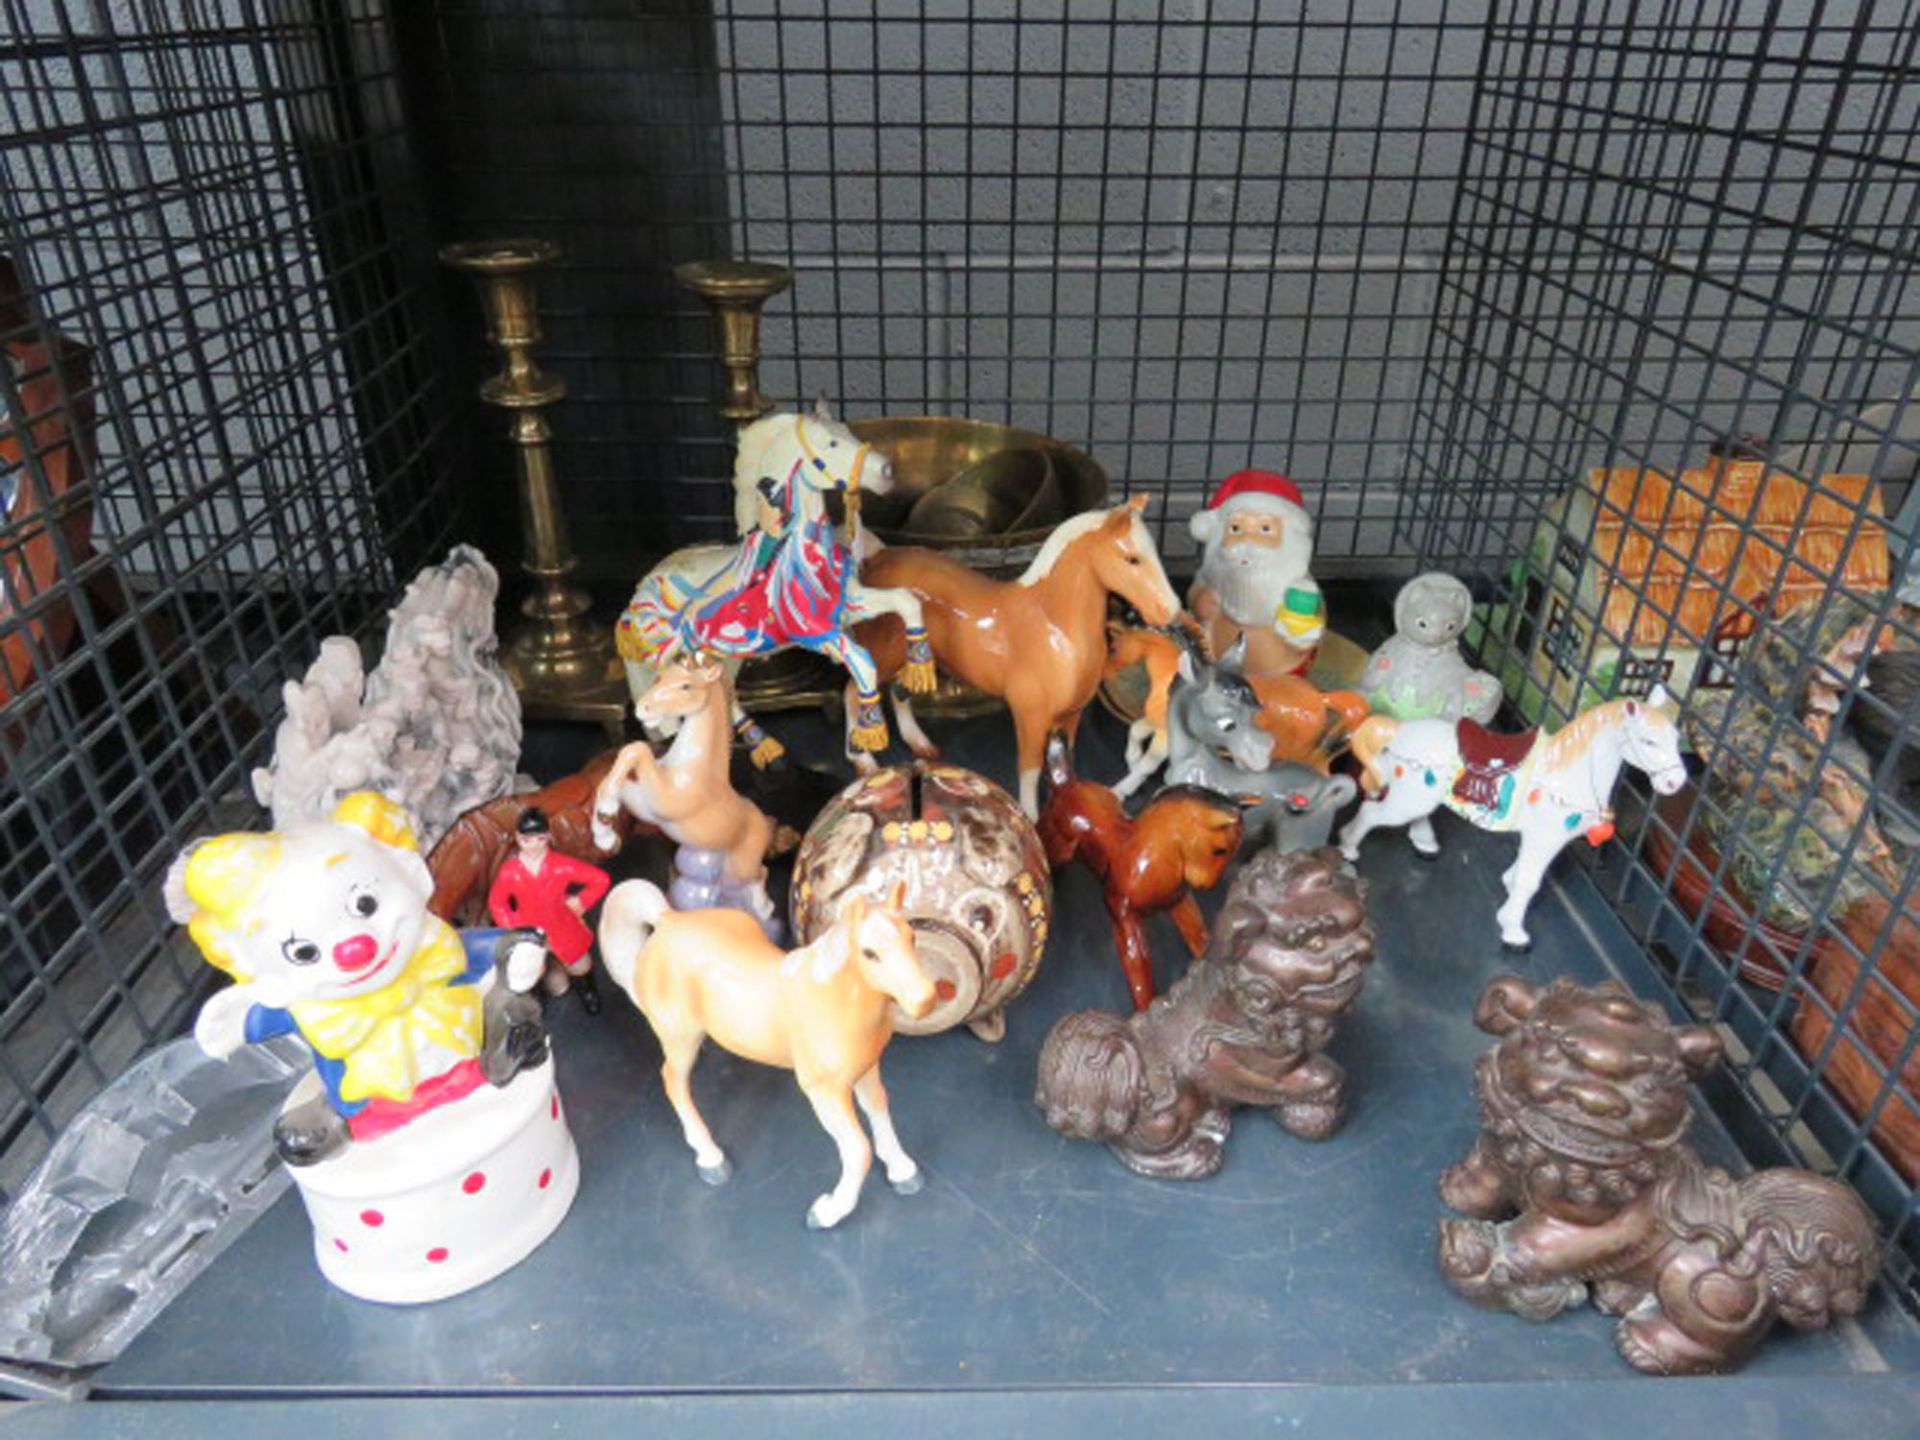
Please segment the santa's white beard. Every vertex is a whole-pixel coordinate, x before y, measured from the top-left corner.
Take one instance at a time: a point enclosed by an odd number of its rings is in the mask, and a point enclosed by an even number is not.
[[[1272,626],[1284,604],[1286,591],[1308,576],[1311,557],[1310,543],[1288,538],[1278,547],[1221,541],[1208,548],[1196,580],[1214,593],[1226,614],[1237,624],[1248,626]]]

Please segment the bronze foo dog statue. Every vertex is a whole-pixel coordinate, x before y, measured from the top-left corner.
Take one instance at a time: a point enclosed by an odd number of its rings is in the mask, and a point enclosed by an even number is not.
[[[1799,1329],[1820,1329],[1859,1310],[1879,1264],[1873,1219],[1850,1187],[1807,1171],[1780,1167],[1737,1180],[1704,1164],[1682,1138],[1692,1118],[1686,1087],[1721,1059],[1720,1039],[1709,1026],[1672,1026],[1655,1006],[1634,1000],[1615,981],[1585,989],[1563,978],[1542,989],[1509,975],[1491,981],[1475,1011],[1476,1024],[1502,1041],[1477,1063],[1477,1087],[1484,1128],[1469,1157],[1443,1174],[1439,1192],[1449,1206],[1474,1218],[1442,1221],[1438,1259],[1449,1286],[1474,1303],[1542,1321],[1587,1300],[1622,1319],[1614,1332],[1618,1352],[1640,1371],[1661,1374],[1727,1373],[1743,1364],[1778,1317]]]
[[[1285,1129],[1306,1140],[1332,1135],[1344,1117],[1344,1071],[1323,1053],[1341,1016],[1360,992],[1374,949],[1360,882],[1341,871],[1338,851],[1320,849],[1256,854],[1235,879],[1202,956],[1166,994],[1130,1018],[1092,1009],[1067,1016],[1051,1030],[1040,1055],[1036,1100],[1051,1127],[1073,1138],[1103,1140],[1126,1165],[1145,1176],[1189,1180],[1211,1175],[1220,1167],[1235,1105],[1268,1106]]]

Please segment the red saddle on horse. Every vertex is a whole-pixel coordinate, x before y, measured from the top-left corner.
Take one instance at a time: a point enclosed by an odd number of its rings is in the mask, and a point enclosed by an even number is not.
[[[1457,721],[1456,738],[1463,768],[1454,785],[1452,793],[1460,802],[1491,810],[1499,808],[1501,783],[1520,767],[1538,740],[1540,729],[1536,726],[1513,735],[1492,731],[1470,718]]]

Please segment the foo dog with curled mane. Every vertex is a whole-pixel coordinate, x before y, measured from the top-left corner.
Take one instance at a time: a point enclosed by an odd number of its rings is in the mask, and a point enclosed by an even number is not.
[[[1340,1018],[1361,990],[1374,948],[1360,882],[1342,872],[1337,850],[1258,853],[1236,877],[1201,958],[1151,1007],[1128,1018],[1095,1009],[1068,1015],[1053,1028],[1041,1051],[1036,1099],[1051,1127],[1073,1138],[1101,1140],[1129,1167],[1151,1177],[1191,1180],[1210,1175],[1220,1167],[1235,1105],[1267,1106],[1282,1126],[1303,1139],[1327,1138],[1344,1119],[1344,1071],[1323,1052]]]
[[[1588,1300],[1621,1319],[1614,1338],[1620,1354],[1639,1370],[1664,1375],[1737,1370],[1778,1318],[1808,1331],[1859,1311],[1877,1268],[1878,1246],[1872,1219],[1850,1187],[1807,1171],[1780,1167],[1739,1179],[1705,1165],[1682,1139],[1692,1117],[1686,1087],[1721,1059],[1720,1039],[1709,1026],[1674,1027],[1654,1006],[1634,1000],[1614,982],[1587,989],[1562,978],[1542,989],[1509,975],[1491,981],[1476,1010],[1476,1024],[1503,1039],[1477,1063],[1477,1087],[1484,1128],[1468,1158],[1442,1175],[1439,1192],[1450,1207],[1475,1218],[1442,1221],[1438,1260],[1449,1286],[1473,1302],[1541,1321]]]

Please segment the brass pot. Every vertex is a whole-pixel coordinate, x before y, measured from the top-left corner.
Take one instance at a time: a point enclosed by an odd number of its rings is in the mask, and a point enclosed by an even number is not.
[[[1059,522],[1105,503],[1110,484],[1105,470],[1083,450],[1032,431],[961,417],[881,417],[850,422],[856,435],[885,452],[894,466],[895,488],[890,495],[862,497],[862,520],[883,542],[942,550],[982,573],[1006,577],[1022,571]],[[943,508],[942,528],[917,532],[908,519],[929,493],[956,483],[968,491]],[[978,517],[978,525],[968,533],[956,523],[968,514]],[[986,463],[1011,452],[1016,456],[998,467]],[[995,519],[1018,528],[995,530]],[[1034,492],[1022,497],[1021,481]]]

